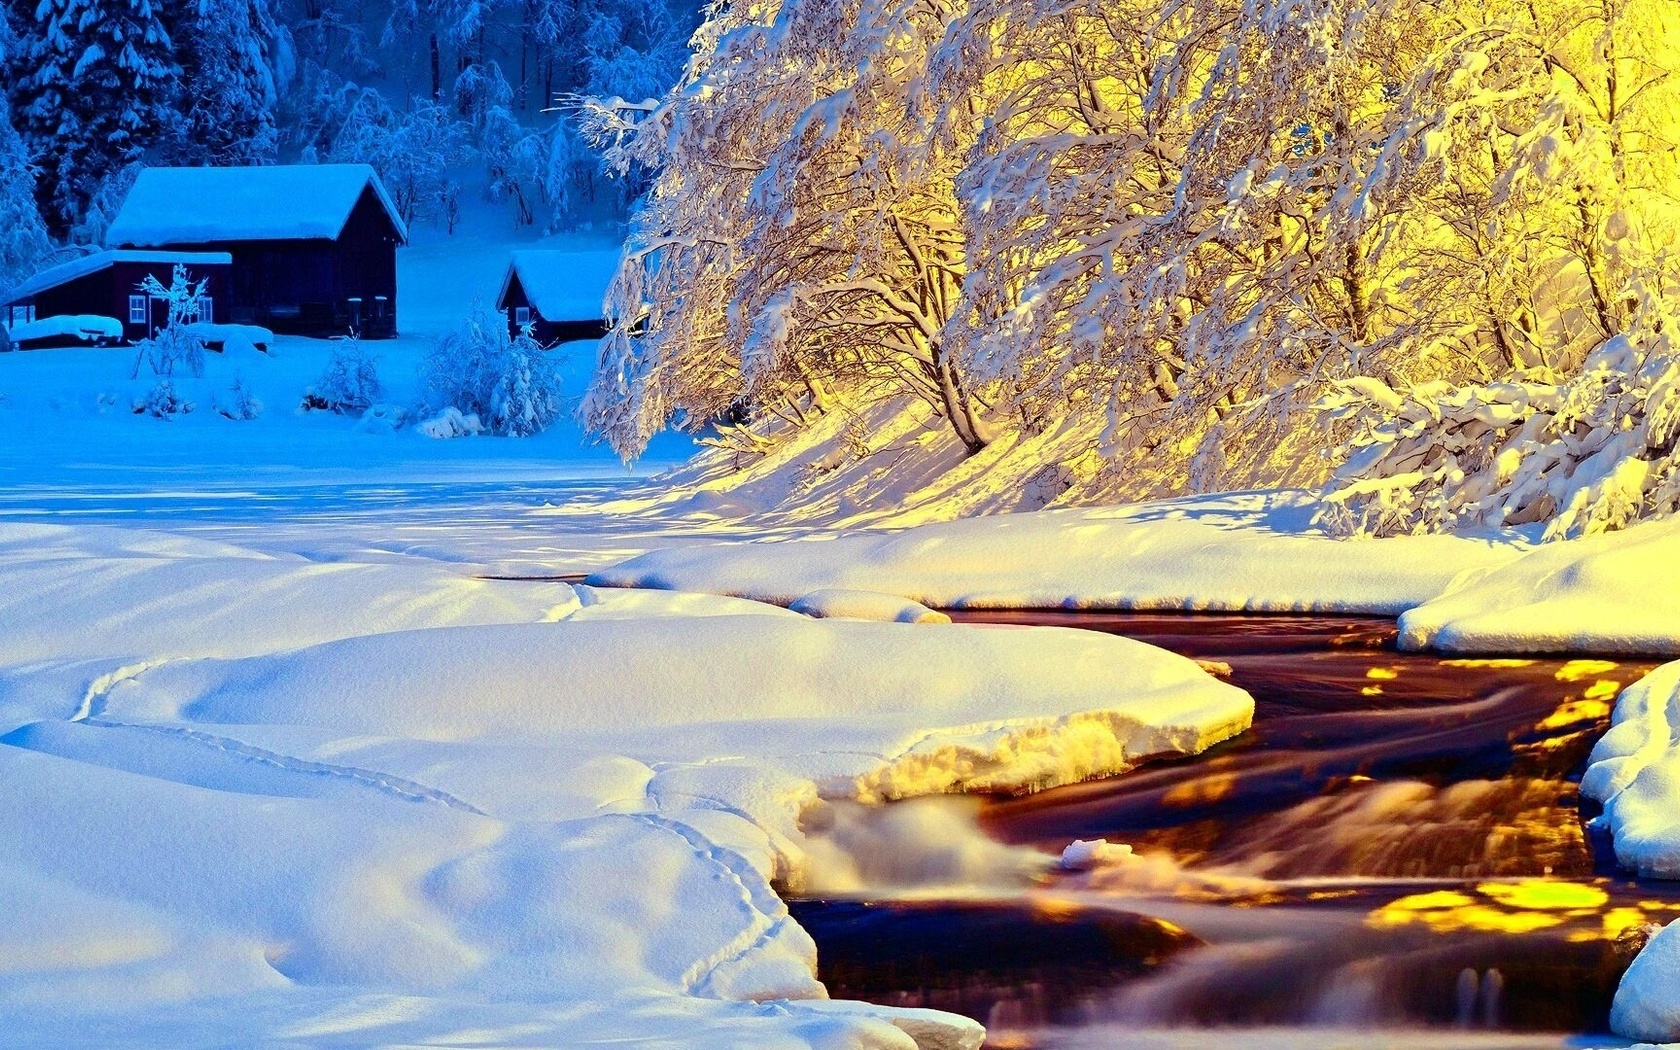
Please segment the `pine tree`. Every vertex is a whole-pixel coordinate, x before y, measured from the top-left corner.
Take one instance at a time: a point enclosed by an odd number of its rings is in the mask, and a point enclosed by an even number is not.
[[[278,139],[275,117],[276,91],[270,48],[277,32],[269,0],[178,0],[170,22],[182,65],[182,121],[175,153],[178,161],[197,164],[236,165],[270,163],[276,158]]]
[[[7,288],[27,275],[36,262],[51,248],[34,198],[36,174],[21,139],[13,128],[9,106],[4,95],[0,93],[0,290]],[[14,44],[4,20],[0,20],[0,69],[4,67]]]
[[[62,233],[75,223],[104,178],[165,140],[175,120],[171,107],[178,85],[179,69],[171,40],[154,0],[40,0],[34,23],[24,28],[25,42],[12,64],[17,125],[27,147],[43,168],[36,193],[49,226]]]

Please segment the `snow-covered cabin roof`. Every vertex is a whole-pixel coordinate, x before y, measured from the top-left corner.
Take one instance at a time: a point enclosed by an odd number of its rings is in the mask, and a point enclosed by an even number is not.
[[[509,288],[516,274],[530,304],[544,320],[555,322],[601,320],[605,314],[604,304],[608,287],[618,267],[620,256],[618,251],[521,250],[514,252],[497,298],[498,308],[505,309]]]
[[[5,293],[5,302],[13,302],[39,294],[85,276],[99,272],[119,262],[198,265],[230,265],[233,257],[226,252],[175,252],[144,250],[101,250],[38,272]]]
[[[361,164],[175,168],[144,168],[105,237],[111,247],[256,240],[337,239],[365,189],[371,186],[403,242],[407,240],[406,227],[372,167]]]

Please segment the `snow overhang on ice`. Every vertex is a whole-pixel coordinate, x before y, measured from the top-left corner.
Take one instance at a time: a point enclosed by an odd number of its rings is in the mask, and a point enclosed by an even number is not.
[[[403,242],[407,241],[406,227],[372,167],[363,164],[237,167],[149,168],[142,171],[106,236],[107,245],[132,247],[255,240],[337,239],[366,188],[371,187]]]
[[[134,250],[101,250],[42,271],[27,279],[7,293],[5,302],[13,302],[34,296],[72,281],[101,271],[119,262],[152,263],[172,265],[179,262],[188,266],[230,265],[233,257],[227,252],[173,252]]]
[[[514,252],[497,298],[498,309],[507,309],[507,297],[513,278],[516,274],[528,299],[542,319],[552,322],[597,321],[604,318],[606,294],[621,257],[617,251],[574,252],[551,250],[523,250]]]

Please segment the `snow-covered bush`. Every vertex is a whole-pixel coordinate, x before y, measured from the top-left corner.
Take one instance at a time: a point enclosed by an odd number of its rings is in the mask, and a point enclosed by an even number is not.
[[[263,404],[244,383],[243,377],[236,374],[233,382],[226,392],[216,397],[214,407],[217,413],[231,420],[244,421],[256,419],[262,412]]]
[[[182,369],[196,377],[204,375],[205,340],[191,325],[200,315],[200,303],[208,282],[204,279],[192,280],[185,265],[178,263],[173,268],[171,284],[166,287],[149,273],[141,282],[138,289],[151,298],[166,300],[167,320],[163,327],[138,343],[134,372],[137,377],[143,363],[149,366],[154,375],[168,379]]]
[[[526,330],[510,338],[505,316],[477,309],[458,330],[437,341],[422,364],[423,378],[428,389],[443,405],[486,422],[484,427],[495,434],[526,437],[544,430],[559,418],[562,406],[560,377],[555,360]]]
[[[407,413],[402,407],[384,403],[378,403],[368,407],[359,420],[356,428],[359,432],[383,434],[393,433],[401,428],[407,420]]]
[[[361,414],[376,402],[382,389],[377,372],[377,359],[363,348],[358,338],[354,334],[332,341],[324,371],[305,392],[301,408],[305,410],[323,410],[343,414]]]
[[[436,439],[448,439],[479,435],[486,431],[477,414],[469,413],[465,414],[452,406],[444,409],[435,416],[417,423],[414,429],[423,436]]]
[[[1330,411],[1357,419],[1361,425],[1349,457],[1334,479],[1326,521],[1344,532],[1379,535],[1433,531],[1467,525],[1501,526],[1542,525],[1544,539],[1567,538],[1624,527],[1635,521],[1680,511],[1680,359],[1666,334],[1641,339],[1616,335],[1592,353],[1576,375],[1562,382],[1515,382],[1459,387],[1435,381],[1399,393],[1370,378],[1349,382],[1326,402]]]
[[[195,404],[181,396],[176,390],[170,377],[164,374],[158,379],[157,383],[133,404],[133,412],[138,415],[149,415],[161,419],[169,419],[176,415],[190,413],[196,408]]]

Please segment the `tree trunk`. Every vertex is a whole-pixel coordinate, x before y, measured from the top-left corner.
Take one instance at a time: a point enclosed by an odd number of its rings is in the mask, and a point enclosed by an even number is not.
[[[994,435],[975,410],[971,399],[942,347],[936,344],[932,349],[935,375],[940,393],[943,411],[954,432],[971,454],[981,451],[993,440]]]
[[[430,36],[429,44],[430,52],[431,94],[434,103],[441,101],[442,94],[441,75],[441,58],[438,37],[435,31]]]

